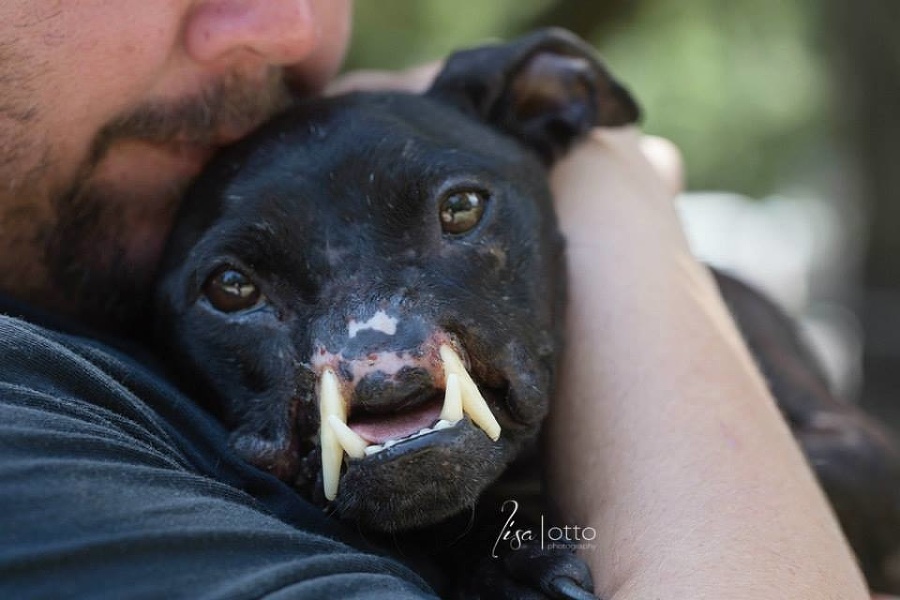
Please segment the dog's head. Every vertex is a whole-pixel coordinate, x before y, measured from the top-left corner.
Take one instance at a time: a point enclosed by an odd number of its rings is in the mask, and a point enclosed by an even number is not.
[[[301,103],[220,157],[197,182],[186,201],[168,246],[156,298],[161,336],[176,363],[205,387],[232,433],[232,446],[249,461],[291,483],[316,502],[332,502],[338,513],[371,528],[397,530],[433,523],[470,505],[538,431],[551,393],[560,340],[564,282],[563,248],[546,183],[546,167],[592,126],[625,124],[638,118],[634,103],[580,40],[560,31],[544,31],[507,45],[482,48],[453,55],[427,94],[363,93]]]

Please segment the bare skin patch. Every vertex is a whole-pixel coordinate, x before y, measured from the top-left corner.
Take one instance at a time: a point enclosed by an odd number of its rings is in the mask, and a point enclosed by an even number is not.
[[[397,328],[398,320],[394,317],[389,316],[385,311],[379,309],[371,318],[364,322],[361,322],[351,319],[348,324],[348,337],[351,339],[355,338],[358,332],[366,330],[372,330],[380,332],[386,335],[395,335]]]

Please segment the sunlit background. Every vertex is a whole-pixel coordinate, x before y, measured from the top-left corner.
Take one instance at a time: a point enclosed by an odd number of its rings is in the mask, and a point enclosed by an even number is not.
[[[687,157],[688,192],[679,201],[685,225],[696,252],[707,261],[739,273],[770,293],[799,320],[827,366],[836,390],[900,425],[900,235],[900,164],[900,149],[892,132],[900,133],[900,2],[885,0],[629,0],[358,0],[355,33],[347,68],[399,68],[438,59],[456,49],[491,40],[507,39],[539,26],[563,25],[595,44],[616,74],[632,89],[644,108],[644,130],[674,139]]]

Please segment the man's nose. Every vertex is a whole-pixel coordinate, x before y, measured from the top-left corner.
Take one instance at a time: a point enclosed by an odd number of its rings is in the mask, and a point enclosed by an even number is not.
[[[198,62],[207,63],[220,61],[241,53],[258,54],[266,63],[282,65],[301,62],[311,56],[318,48],[322,34],[319,10],[325,4],[306,0],[203,0],[193,8],[187,22],[185,33],[185,44],[189,55]]]

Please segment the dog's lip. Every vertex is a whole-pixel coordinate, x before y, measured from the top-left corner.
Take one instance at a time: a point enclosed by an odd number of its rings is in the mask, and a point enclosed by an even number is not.
[[[432,431],[423,435],[417,435],[400,440],[375,454],[359,459],[351,459],[347,464],[348,469],[364,465],[376,468],[381,465],[386,465],[395,461],[404,459],[414,454],[443,447],[450,447],[461,436],[474,433],[482,435],[484,434],[465,416],[463,419],[449,427]]]
[[[377,421],[386,415],[390,418],[399,413],[416,412],[435,416],[417,423],[418,427],[416,431],[426,428],[432,428],[439,420],[440,406],[437,406],[444,393],[445,389],[436,389],[434,393],[425,395],[418,399],[406,402],[400,407],[396,407],[386,410],[382,407],[377,412],[358,408],[352,408],[348,421],[348,426],[369,442],[375,444],[385,442],[377,433],[368,431],[368,425]],[[504,384],[499,388],[479,386],[496,416],[503,427],[520,424],[506,402],[502,400],[510,396],[509,382],[504,380]],[[310,454],[319,448],[319,437],[314,428],[305,437],[312,446]],[[296,405],[304,401],[298,396],[293,401]],[[474,427],[468,417],[464,417],[464,421]]]
[[[376,440],[367,439],[375,448],[384,448],[360,458],[348,458],[347,465],[362,463],[383,464],[402,457],[411,452],[416,452],[434,446],[440,446],[450,442],[467,430],[483,435],[484,431],[474,424],[468,416],[464,415],[462,419],[453,424],[440,420],[440,406],[435,410],[419,404],[419,413],[425,417],[414,427],[410,427],[402,437]],[[495,389],[485,388],[483,393],[498,420],[504,423],[504,428],[513,419],[507,407],[496,400],[502,396]],[[352,417],[347,425],[356,430]]]
[[[389,440],[404,438],[425,428],[429,428],[438,421],[442,407],[442,394],[438,392],[427,397],[416,403],[412,407],[388,412],[383,410],[373,414],[361,414],[352,412],[347,424],[354,431],[371,444],[382,444]]]
[[[439,420],[446,390],[442,387],[436,387],[434,392],[422,395],[391,407],[380,407],[375,411],[351,405],[348,417],[347,425],[372,444],[384,441],[383,437],[372,431],[372,436],[368,435],[369,431],[386,421],[395,420],[407,420],[411,421],[409,433],[433,426]],[[504,424],[510,424],[517,421],[508,401],[511,394],[509,381],[504,378],[501,387],[488,387],[479,376],[475,381],[495,417]],[[412,431],[412,422],[419,427]]]

